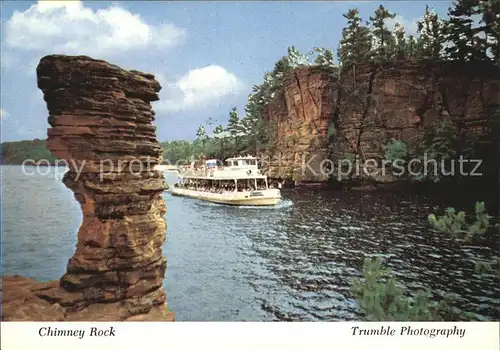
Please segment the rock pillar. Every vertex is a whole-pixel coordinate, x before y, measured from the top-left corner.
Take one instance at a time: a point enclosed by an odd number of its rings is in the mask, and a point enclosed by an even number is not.
[[[166,259],[161,253],[166,236],[165,205],[162,194],[165,188],[163,173],[152,168],[161,161],[162,149],[155,136],[154,115],[150,102],[159,99],[158,94],[161,87],[151,74],[125,70],[104,61],[82,56],[51,55],[42,58],[37,68],[38,86],[43,92],[49,113],[47,148],[58,158],[65,161],[69,168],[63,179],[64,184],[72,190],[82,209],[83,221],[79,229],[76,250],[67,265],[67,271],[57,284],[30,287],[37,297],[54,304],[60,304],[65,320],[168,320],[173,318],[166,306],[166,296],[162,286],[166,268]]]

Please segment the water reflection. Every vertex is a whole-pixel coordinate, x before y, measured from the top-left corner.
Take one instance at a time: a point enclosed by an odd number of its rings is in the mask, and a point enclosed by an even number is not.
[[[167,275],[164,283],[170,308],[174,310],[178,320],[202,321],[355,320],[361,316],[349,292],[350,279],[359,276],[364,257],[383,255],[396,275],[412,292],[428,286],[436,297],[445,293],[457,293],[459,308],[499,320],[500,290],[493,276],[475,273],[473,260],[489,258],[494,250],[488,247],[460,246],[445,236],[429,232],[426,219],[428,213],[441,211],[445,206],[426,198],[410,195],[379,193],[311,191],[285,191],[286,201],[276,209],[235,207],[212,204],[164,194],[167,205],[167,240],[164,250],[168,260]],[[81,218],[79,206],[68,189],[54,177],[25,177],[19,167],[3,166],[2,216],[2,253],[4,274],[22,274],[43,280],[58,279],[64,272],[67,259],[72,255]],[[177,177],[173,176],[168,181],[175,182]]]

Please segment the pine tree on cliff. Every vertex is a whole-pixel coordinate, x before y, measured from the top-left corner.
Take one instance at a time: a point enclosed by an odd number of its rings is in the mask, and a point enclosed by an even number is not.
[[[458,0],[453,3],[453,8],[449,8],[449,18],[445,23],[444,29],[445,36],[444,40],[451,44],[445,50],[447,57],[452,60],[464,61],[477,60],[483,60],[488,59],[487,52],[486,38],[484,36],[484,30],[475,24],[472,16],[481,15],[480,0]]]
[[[325,67],[333,69],[339,68],[335,65],[335,59],[333,51],[329,49],[319,47],[315,47],[314,51],[317,55],[315,61],[314,59],[314,64],[324,67]]]
[[[225,145],[226,137],[226,132],[225,128],[221,125],[219,125],[215,127],[213,134],[213,138],[216,140],[217,148],[216,156],[221,159],[224,159],[226,156],[226,143]]]
[[[308,56],[304,55],[298,50],[293,46],[287,48],[288,55],[287,58],[289,67],[294,68],[296,68],[302,66],[307,66],[311,65],[311,63]]]
[[[261,118],[255,118],[247,115],[241,120],[244,130],[244,151],[257,156],[262,149],[266,148],[270,140],[273,131],[271,123],[267,122]]]
[[[342,35],[339,47],[338,54],[342,68],[349,68],[367,60],[367,56],[370,50],[371,37],[369,29],[366,26],[362,25],[362,19],[360,18],[358,9],[356,8],[350,10],[342,16],[347,19],[347,27],[343,28]]]
[[[405,36],[405,30],[403,26],[399,23],[396,23],[393,31],[394,37],[394,58],[397,60],[401,60],[406,58],[407,54],[407,44]]]
[[[439,17],[439,15],[435,13],[427,6],[426,7],[424,18],[417,22],[418,41],[417,39],[418,55],[419,58],[434,59],[436,60],[440,58],[443,45],[443,24]]]
[[[290,62],[288,57],[284,56],[276,62],[273,71],[269,72],[270,81],[269,94],[268,99],[273,99],[276,94],[283,86],[283,79],[286,73],[291,70]]]
[[[241,147],[240,140],[241,142],[242,130],[243,132],[242,127],[240,119],[237,112],[237,108],[233,107],[229,114],[229,118],[227,130],[230,134],[234,142],[234,151],[239,152]]]
[[[370,17],[373,28],[372,32],[373,40],[371,56],[375,61],[384,61],[390,58],[391,54],[391,50],[394,46],[394,38],[385,21],[389,19],[394,19],[396,15],[390,12],[382,5],[380,5],[375,12],[375,15]]]
[[[409,35],[409,36],[406,42],[405,55],[408,58],[415,58],[418,56],[417,52],[418,50],[417,45],[417,41],[413,35]]]
[[[485,35],[486,47],[487,53],[498,66],[500,66],[500,0],[484,0],[479,3],[480,11],[482,16],[480,24],[482,25],[481,29],[483,30]]]

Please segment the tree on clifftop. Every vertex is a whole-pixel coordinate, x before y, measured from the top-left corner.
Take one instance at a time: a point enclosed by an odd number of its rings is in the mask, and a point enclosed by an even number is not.
[[[407,57],[408,57],[407,49],[408,49],[405,36],[405,30],[403,26],[399,23],[396,23],[393,31],[394,33],[395,42],[394,51],[394,57],[399,60],[403,59]]]
[[[220,159],[225,159],[226,155],[226,131],[222,125],[217,125],[219,126],[216,126],[213,132],[213,137],[215,141],[216,139],[216,149],[215,155]]]
[[[245,152],[258,156],[260,151],[268,146],[271,137],[274,130],[271,122],[266,122],[264,119],[251,117],[250,115],[246,115],[242,120],[242,124],[244,129],[243,143]]]
[[[287,57],[288,63],[291,68],[295,68],[301,66],[307,66],[311,65],[311,63],[306,55],[301,54],[294,46],[290,46],[292,47],[288,47],[287,52],[288,50],[288,55]]]
[[[480,28],[485,32],[485,37],[487,54],[491,55],[492,60],[498,65],[500,66],[500,0],[485,0],[481,1],[479,5],[482,16],[481,23],[482,27]]]
[[[440,57],[443,44],[443,24],[439,17],[439,15],[430,10],[429,6],[426,6],[425,14],[423,18],[417,22],[418,39],[417,43],[418,51],[418,58],[439,59]]]
[[[418,52],[417,45],[417,41],[413,35],[409,35],[409,36],[406,42],[405,54],[407,58],[413,58],[417,57],[417,50]]]
[[[333,69],[338,68],[335,64],[335,59],[333,51],[329,49],[319,47],[315,47],[314,51],[317,55],[315,61],[314,59],[314,64],[324,67],[332,68]]]
[[[241,142],[241,137],[243,132],[241,122],[237,112],[237,108],[233,107],[229,114],[229,119],[228,123],[227,130],[230,134],[234,142],[234,148],[236,152],[239,152],[241,147],[240,140]]]
[[[389,29],[386,24],[386,20],[395,18],[395,14],[390,12],[382,5],[380,5],[375,12],[375,15],[370,17],[370,20],[374,28],[372,32],[374,41],[373,40],[371,57],[377,61],[384,61],[390,58],[391,50],[394,46],[394,37]]]
[[[339,47],[338,54],[342,67],[347,68],[357,64],[358,63],[365,61],[370,50],[371,40],[370,30],[366,26],[362,25],[362,19],[360,18],[358,9],[354,8],[349,10],[343,17],[346,18],[348,26],[343,29]]]
[[[448,58],[452,60],[466,61],[475,60],[481,60],[488,59],[487,54],[487,49],[485,33],[484,29],[477,26],[472,17],[482,14],[479,6],[480,0],[458,0],[453,3],[454,7],[449,9],[449,18],[445,23],[445,39],[449,45],[445,50]]]

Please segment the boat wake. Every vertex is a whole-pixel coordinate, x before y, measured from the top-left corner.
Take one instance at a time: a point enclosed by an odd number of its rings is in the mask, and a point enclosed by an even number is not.
[[[291,200],[287,199],[283,199],[275,205],[273,206],[250,206],[240,205],[236,206],[216,203],[203,201],[197,201],[197,205],[199,206],[210,207],[227,207],[237,209],[242,209],[265,210],[280,210],[290,208],[293,206],[293,202]]]

